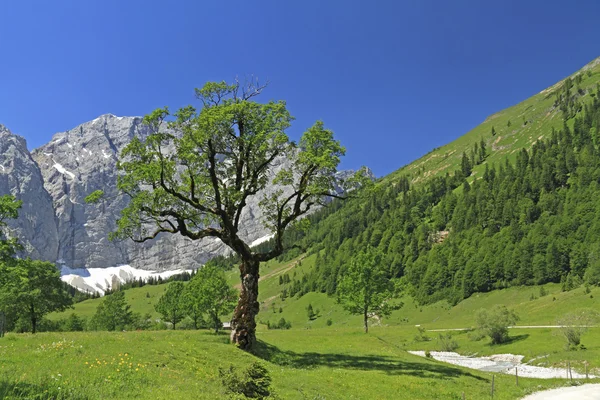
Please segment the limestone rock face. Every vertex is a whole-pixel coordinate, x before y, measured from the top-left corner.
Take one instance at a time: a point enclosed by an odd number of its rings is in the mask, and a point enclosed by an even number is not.
[[[18,222],[14,224],[15,234],[26,238],[27,250],[32,257],[48,260],[69,268],[105,268],[128,264],[134,268],[161,272],[165,271],[197,268],[213,256],[226,253],[228,249],[218,239],[210,238],[195,242],[179,235],[163,234],[151,241],[141,244],[130,240],[108,241],[108,234],[116,230],[116,222],[129,199],[117,191],[117,157],[134,136],[143,138],[149,134],[140,117],[117,117],[108,113],[68,131],[55,134],[49,143],[29,153],[23,139],[10,133],[4,127],[0,132],[0,194],[12,193],[25,202]],[[241,236],[250,243],[263,241],[271,234],[263,225],[259,204],[264,192],[250,198],[241,220]],[[84,198],[96,190],[103,190],[105,199],[97,204],[86,204]],[[281,158],[276,160],[270,171],[271,176],[289,165],[289,160]],[[265,191],[269,193],[279,188],[270,185]]]
[[[25,248],[25,252],[33,258],[50,261],[55,261],[57,256],[59,247],[57,229],[52,199],[48,192],[44,188],[44,183],[42,175],[36,163],[32,158],[27,148],[25,140],[21,137],[13,134],[4,126],[0,124],[0,195],[11,194],[23,202],[19,220],[7,221],[9,225],[7,235],[14,237],[18,237]]]

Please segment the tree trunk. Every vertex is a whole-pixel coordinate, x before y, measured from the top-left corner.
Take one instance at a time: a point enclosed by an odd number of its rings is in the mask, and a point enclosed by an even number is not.
[[[260,262],[253,260],[243,260],[240,266],[241,288],[239,299],[232,320],[232,324],[231,341],[242,349],[247,350],[251,349],[256,340],[256,325],[255,318],[259,311],[258,294],[259,266]]]
[[[217,334],[221,326],[222,328],[222,324],[219,317],[217,312],[215,311],[213,311],[213,321],[215,330],[215,334]]]
[[[36,332],[37,324],[37,320],[35,316],[33,316],[31,317],[32,329],[32,334],[35,334]]]
[[[367,310],[365,309],[363,314],[364,318],[364,327],[365,333],[368,333],[368,317]]]

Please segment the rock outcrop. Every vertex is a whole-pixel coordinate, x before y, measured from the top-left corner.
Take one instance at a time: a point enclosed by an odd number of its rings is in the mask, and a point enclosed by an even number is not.
[[[117,192],[117,157],[134,136],[144,137],[149,133],[139,117],[118,117],[108,113],[66,132],[57,133],[50,142],[28,154],[24,139],[10,133],[4,127],[0,127],[0,194],[11,193],[25,201],[19,220],[11,225],[15,235],[22,237],[31,257],[48,260],[69,268],[104,268],[126,265],[139,269],[158,271],[194,269],[215,255],[224,254],[228,249],[217,239],[209,238],[199,241],[192,241],[179,235],[164,234],[151,241],[141,244],[130,241],[108,241],[108,234],[116,229],[116,222],[129,199]],[[261,221],[262,213],[258,204],[263,195],[259,194],[250,199],[240,224],[242,237],[251,243],[265,240],[270,234]],[[106,200],[93,204],[86,204],[84,198],[96,190],[104,191]],[[269,173],[273,174],[287,166],[288,159],[277,159]],[[277,190],[273,186],[265,191]]]
[[[0,195],[11,194],[23,202],[19,219],[8,221],[9,227],[7,234],[14,237],[18,237],[25,248],[25,252],[33,258],[51,261],[56,261],[59,246],[57,228],[53,206],[52,198],[44,188],[44,181],[38,166],[31,156],[27,148],[25,140],[21,137],[13,134],[4,126],[0,124]]]

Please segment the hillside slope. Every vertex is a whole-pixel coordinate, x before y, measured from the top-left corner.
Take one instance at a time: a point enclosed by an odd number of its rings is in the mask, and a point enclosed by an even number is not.
[[[382,252],[391,278],[399,279],[418,301],[427,303],[446,298],[454,304],[476,292],[482,292],[518,285],[528,285],[567,281],[568,286],[577,286],[584,280],[597,285],[600,268],[600,148],[600,59],[596,59],[579,72],[520,104],[498,113],[464,136],[379,181],[374,190],[360,198],[337,204],[311,218],[314,227],[306,234],[290,233],[289,242],[301,243],[317,257],[315,270],[301,282],[293,278],[287,290],[291,296],[311,292],[335,293],[338,280],[352,256],[369,245]]]

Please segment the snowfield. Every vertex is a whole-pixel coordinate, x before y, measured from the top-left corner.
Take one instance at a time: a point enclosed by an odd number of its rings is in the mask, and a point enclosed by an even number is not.
[[[61,279],[70,285],[82,291],[86,292],[104,294],[106,290],[120,284],[139,279],[146,280],[151,277],[156,278],[160,277],[164,279],[174,275],[186,272],[186,270],[176,270],[160,272],[151,271],[136,269],[128,265],[120,265],[122,266],[103,268],[83,268],[73,269],[65,266],[61,266]]]

